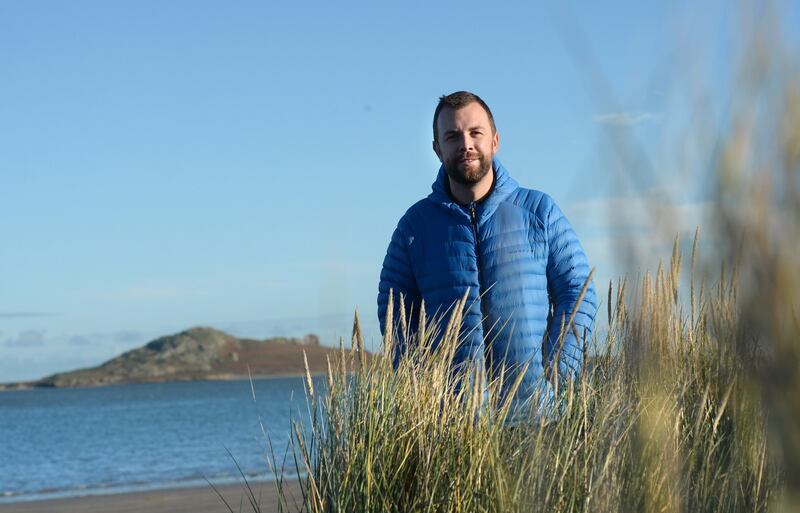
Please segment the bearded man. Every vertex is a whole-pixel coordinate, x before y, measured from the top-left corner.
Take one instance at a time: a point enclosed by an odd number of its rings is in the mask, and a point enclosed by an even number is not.
[[[440,98],[433,117],[433,149],[442,164],[429,196],[412,205],[401,218],[391,238],[379,280],[378,313],[382,332],[393,327],[385,325],[390,291],[393,295],[395,308],[400,308],[399,294],[403,294],[406,317],[412,329],[423,300],[427,314],[446,312],[468,292],[454,365],[476,362],[483,366],[489,379],[503,375],[506,388],[523,373],[512,403],[517,411],[534,397],[548,397],[553,391],[544,383],[578,378],[582,368],[585,342],[591,333],[597,301],[586,256],[569,222],[550,196],[541,192],[520,187],[495,156],[499,147],[499,137],[492,114],[485,102],[472,92],[460,91]],[[414,336],[395,345],[394,362],[397,367]],[[562,334],[562,324],[572,318],[575,326]],[[393,312],[393,319],[399,319],[399,312]],[[544,377],[558,376],[556,381]]]

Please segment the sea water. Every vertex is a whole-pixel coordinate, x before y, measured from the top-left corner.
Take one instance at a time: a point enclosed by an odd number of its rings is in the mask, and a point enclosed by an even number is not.
[[[232,381],[205,381],[126,385],[73,389],[42,389],[0,392],[0,503],[60,497],[186,486],[229,483],[243,480],[237,464],[248,480],[273,479],[268,461],[269,451],[267,433],[279,466],[290,448],[290,429],[292,420],[308,427],[308,409],[302,377]],[[297,477],[290,452],[283,471],[286,477]]]

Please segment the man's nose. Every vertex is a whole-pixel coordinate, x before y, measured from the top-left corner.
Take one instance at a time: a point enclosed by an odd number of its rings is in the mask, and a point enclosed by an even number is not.
[[[468,134],[464,134],[460,139],[460,149],[463,151],[469,150],[473,149],[473,143],[472,139]]]

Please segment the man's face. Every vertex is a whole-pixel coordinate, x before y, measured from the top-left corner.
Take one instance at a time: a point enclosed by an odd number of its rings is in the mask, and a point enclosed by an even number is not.
[[[463,185],[473,185],[481,181],[491,169],[493,157],[497,151],[500,137],[492,129],[487,113],[479,103],[473,102],[456,110],[445,106],[438,115],[438,141],[433,141],[433,148],[451,179]]]

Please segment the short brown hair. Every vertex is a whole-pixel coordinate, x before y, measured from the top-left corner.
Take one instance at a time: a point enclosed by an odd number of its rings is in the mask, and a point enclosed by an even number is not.
[[[446,95],[442,95],[435,110],[433,120],[433,133],[434,141],[438,141],[438,117],[441,111],[445,107],[449,107],[455,110],[462,108],[473,102],[478,103],[486,112],[488,116],[493,133],[496,133],[496,127],[492,113],[487,104],[476,94],[466,91],[459,91]]]

